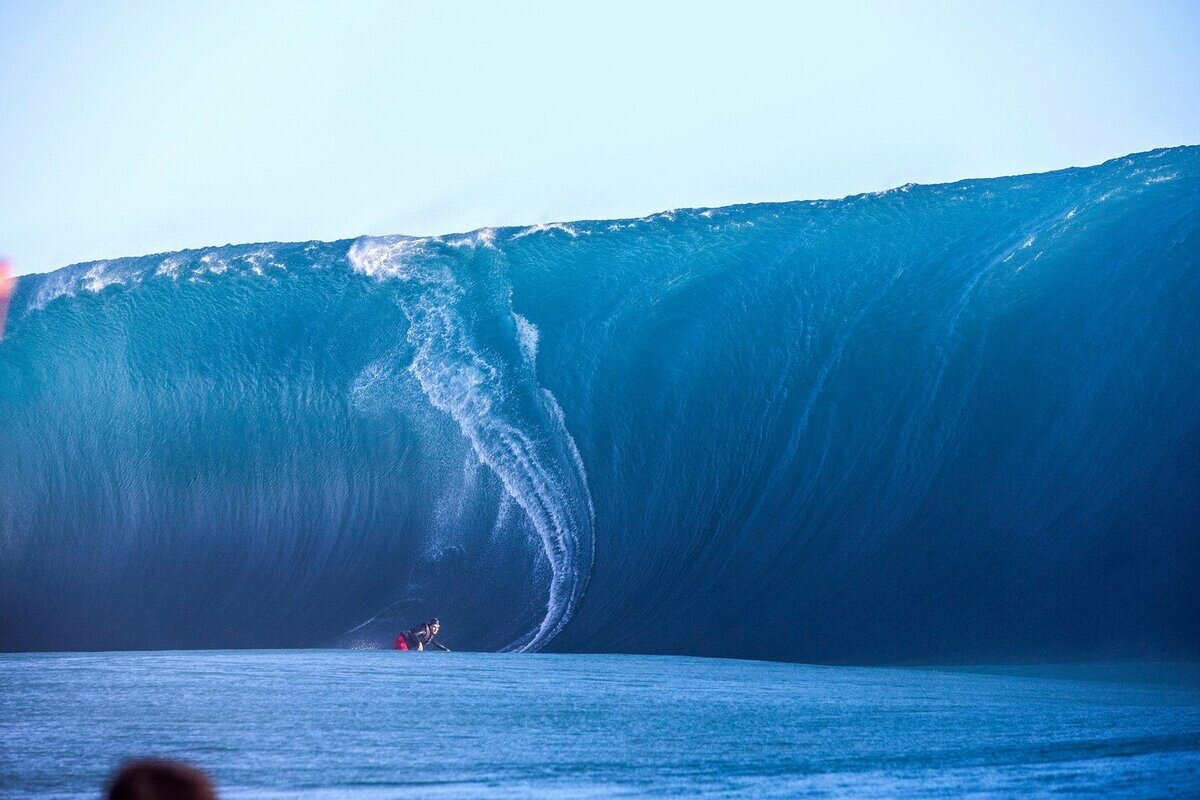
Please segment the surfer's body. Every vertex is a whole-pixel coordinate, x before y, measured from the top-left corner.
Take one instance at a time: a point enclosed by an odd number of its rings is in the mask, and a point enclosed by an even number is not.
[[[436,648],[449,653],[449,649],[434,639],[440,630],[440,622],[436,617],[429,621],[421,624],[411,630],[400,633],[395,640],[395,649],[403,651],[422,651],[427,647]]]

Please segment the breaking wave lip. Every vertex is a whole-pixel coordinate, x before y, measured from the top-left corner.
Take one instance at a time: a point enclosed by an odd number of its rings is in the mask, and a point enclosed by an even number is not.
[[[585,590],[594,553],[594,510],[582,461],[558,403],[548,389],[517,384],[533,381],[538,335],[534,324],[511,309],[511,292],[504,291],[522,362],[514,368],[485,353],[473,340],[464,307],[467,293],[455,272],[453,260],[441,257],[445,247],[494,249],[490,228],[475,236],[453,238],[366,237],[356,240],[346,256],[353,270],[381,281],[400,281],[406,285],[397,300],[409,322],[407,338],[413,356],[407,368],[432,406],[452,418],[480,461],[498,477],[506,493],[524,511],[538,536],[551,571],[544,616],[539,625],[508,645],[507,651],[536,651],[551,641],[569,621]],[[516,410],[514,398],[523,394],[535,399],[537,407],[531,412]]]

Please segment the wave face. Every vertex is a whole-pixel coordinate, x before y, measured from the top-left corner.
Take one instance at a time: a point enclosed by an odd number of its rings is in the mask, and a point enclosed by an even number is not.
[[[858,662],[1200,655],[1200,148],[1176,148],[1052,174],[903,188],[839,201],[754,205],[446,236],[224,247],[86,264],[19,280],[0,353],[0,647],[7,650],[251,646],[386,646],[399,628],[436,613],[458,648],[658,652]]]

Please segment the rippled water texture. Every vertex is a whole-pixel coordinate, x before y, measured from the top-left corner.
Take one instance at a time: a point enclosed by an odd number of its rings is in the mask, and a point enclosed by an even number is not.
[[[665,657],[464,654],[428,655],[341,651],[243,652],[0,656],[0,798],[95,798],[113,766],[125,757],[152,753],[191,760],[212,773],[224,798],[582,797],[797,797],[836,794],[881,797],[958,797],[1074,792],[1089,796],[1195,796],[1200,790],[1200,676],[1194,668],[1065,668],[989,673],[833,667]]]

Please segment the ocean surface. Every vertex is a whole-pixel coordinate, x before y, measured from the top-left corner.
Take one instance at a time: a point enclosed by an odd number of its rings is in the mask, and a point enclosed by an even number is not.
[[[222,798],[249,798],[660,797],[795,797],[818,796],[920,797],[1045,796],[1179,797],[1200,795],[1200,672],[1194,667],[1065,667],[962,671],[814,666],[719,659],[604,655],[404,654],[376,651],[316,650],[0,655],[0,798],[97,798],[113,768],[124,758],[153,754],[190,760],[213,775]]]
[[[397,631],[436,614],[452,649],[731,655],[812,663],[1200,659],[1200,148],[1185,146],[1060,172],[897,189],[836,200],[671,211],[639,219],[561,223],[432,237],[224,246],[83,264],[18,281],[0,351],[0,651],[388,646]]]

